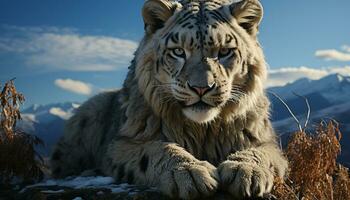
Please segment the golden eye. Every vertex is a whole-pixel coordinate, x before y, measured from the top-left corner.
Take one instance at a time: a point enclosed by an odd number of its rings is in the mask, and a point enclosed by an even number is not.
[[[186,55],[184,49],[180,48],[176,48],[172,49],[172,52],[175,56],[180,57],[185,59],[186,57]]]
[[[234,52],[234,49],[232,48],[221,48],[218,53],[218,57],[219,59],[231,56]]]

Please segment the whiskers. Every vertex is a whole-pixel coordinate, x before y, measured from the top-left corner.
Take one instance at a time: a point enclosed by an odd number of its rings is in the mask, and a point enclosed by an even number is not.
[[[242,86],[238,85],[233,85],[230,92],[230,96],[228,101],[234,102],[235,103],[239,102],[239,101],[242,97],[246,95],[247,94],[243,91]]]
[[[173,97],[171,93],[171,87],[172,83],[156,83],[158,84],[154,84],[151,86],[157,90],[156,92],[158,96],[160,105],[161,104],[167,104],[172,102],[173,101]]]
[[[172,105],[176,103],[174,100],[174,97],[170,96],[172,95],[164,94],[165,93],[159,95],[159,103],[163,105],[167,104]]]
[[[156,88],[160,89],[165,92],[169,92],[171,91],[171,87],[173,83],[162,83],[158,82],[157,84],[152,84],[152,89]]]
[[[153,84],[152,86],[155,90],[153,91],[157,93],[156,94],[159,100],[160,106],[165,105],[172,106],[177,103],[176,99],[180,99],[178,100],[183,101],[186,99],[182,99],[182,98],[175,95],[174,97],[172,90],[173,90],[174,83],[162,83],[158,82],[157,84]]]

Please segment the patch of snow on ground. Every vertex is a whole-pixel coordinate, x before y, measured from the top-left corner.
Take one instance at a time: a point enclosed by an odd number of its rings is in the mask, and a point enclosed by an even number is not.
[[[41,191],[42,193],[53,194],[59,193],[63,193],[65,191],[62,189],[58,190],[45,190]]]
[[[28,186],[21,190],[21,193],[25,191],[30,188],[44,186],[54,186],[69,187],[74,189],[89,188],[103,188],[110,189],[113,193],[128,192],[134,187],[128,184],[113,184],[115,180],[111,177],[107,177],[97,176],[95,177],[70,177],[63,179],[50,179],[43,182]]]
[[[61,185],[59,186],[64,186],[76,188],[76,189],[89,187],[103,186],[112,184],[114,181],[114,179],[110,177],[104,177],[99,176],[95,177],[77,177],[72,180],[60,183]]]

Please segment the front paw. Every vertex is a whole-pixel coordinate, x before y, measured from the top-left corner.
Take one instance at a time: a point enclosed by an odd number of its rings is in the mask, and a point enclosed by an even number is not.
[[[263,195],[269,193],[273,187],[274,175],[273,171],[265,167],[260,166],[254,163],[233,161],[227,160],[218,166],[218,171],[223,188],[224,188],[235,197],[239,199],[247,198],[252,197],[263,197]]]
[[[216,168],[209,163],[205,161],[199,161],[192,163],[181,163],[176,166],[171,170],[161,175],[160,185],[159,189],[166,194],[171,197],[185,199],[193,199],[202,196],[209,196],[216,192],[218,186],[218,182],[219,178],[217,173]]]

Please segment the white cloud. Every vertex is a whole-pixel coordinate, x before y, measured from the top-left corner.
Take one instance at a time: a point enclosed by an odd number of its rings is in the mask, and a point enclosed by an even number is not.
[[[350,46],[346,45],[343,45],[342,48],[343,50],[350,53]]]
[[[60,28],[62,27],[48,26],[18,26],[5,24],[1,24],[3,25],[0,25],[0,28],[10,33],[16,32],[17,35],[20,34],[42,33],[50,32],[53,33],[73,33],[77,31],[77,29],[76,28],[68,27]]]
[[[92,86],[91,84],[80,81],[69,79],[56,79],[54,82],[56,86],[64,90],[72,92],[77,94],[86,95],[91,95],[92,93]]]
[[[32,27],[28,28],[18,27],[4,27],[7,29],[16,30],[19,34],[4,36],[0,39],[0,52],[6,52],[15,53],[23,56],[25,61],[28,66],[34,66],[40,69],[51,70],[86,71],[108,71],[120,69],[128,66],[137,47],[137,43],[133,41],[112,37],[102,36],[82,35],[73,29],[61,29],[53,27]]]
[[[346,76],[350,76],[350,66],[340,67],[334,67],[322,68],[316,69],[303,66],[301,67],[290,67],[282,68],[271,70],[269,70],[269,76],[268,81],[266,87],[281,86],[294,81],[301,78],[308,78],[314,80],[316,80],[331,74],[338,73]]]
[[[315,52],[315,56],[321,58],[322,58],[326,60],[345,61],[350,61],[350,48],[347,46],[343,46],[344,51],[348,51],[346,52],[342,52],[335,49],[332,49],[318,50]]]

